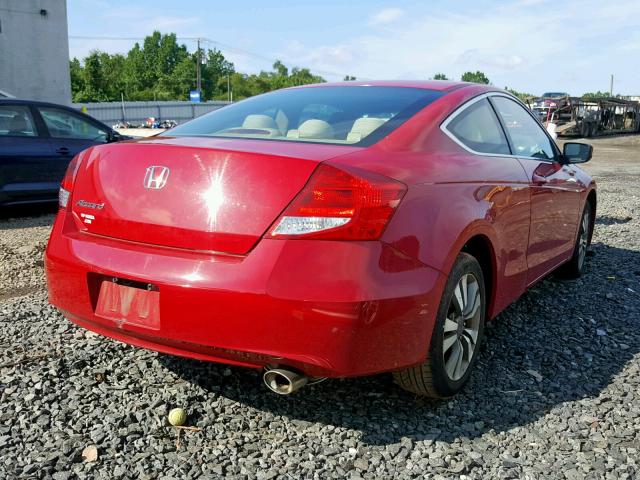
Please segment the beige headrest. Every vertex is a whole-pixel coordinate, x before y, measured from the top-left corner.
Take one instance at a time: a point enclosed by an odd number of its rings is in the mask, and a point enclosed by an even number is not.
[[[267,115],[259,114],[251,114],[246,117],[244,121],[242,126],[243,128],[260,129],[272,129],[276,130],[279,128],[273,118]]]
[[[330,139],[334,137],[334,131],[330,124],[322,120],[316,119],[309,119],[302,123],[298,128],[298,132],[299,138],[318,139]]]
[[[381,118],[367,117],[363,117],[356,120],[353,125],[351,130],[348,135],[347,139],[350,141],[358,141],[364,138],[370,134],[385,123],[386,119]]]

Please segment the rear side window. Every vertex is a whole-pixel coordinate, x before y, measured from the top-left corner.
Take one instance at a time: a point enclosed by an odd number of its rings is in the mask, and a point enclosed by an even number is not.
[[[10,136],[33,137],[38,135],[30,112],[29,108],[25,106],[15,105],[6,105],[4,106],[0,106],[0,136]]]
[[[493,109],[486,98],[472,104],[457,115],[447,124],[445,128],[454,135],[457,140],[473,151],[481,153],[498,154],[510,154],[510,150],[506,138]]]
[[[65,110],[51,107],[40,107],[39,109],[52,138],[66,138],[90,140],[106,142],[107,136],[107,132],[98,128],[88,121],[81,117]]]
[[[539,123],[532,118],[532,117],[521,105],[510,99],[505,97],[496,96],[491,99],[503,121],[512,144],[515,155],[545,159],[553,159],[555,156],[555,151],[550,140]]]

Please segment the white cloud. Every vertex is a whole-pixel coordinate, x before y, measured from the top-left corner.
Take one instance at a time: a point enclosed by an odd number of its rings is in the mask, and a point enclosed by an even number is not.
[[[624,70],[628,80],[626,85],[621,75],[615,75],[621,92],[637,89],[636,80],[640,74],[640,57],[630,57],[629,50],[635,49],[637,40],[631,36],[640,15],[640,3],[636,0],[618,0],[614,8],[597,0],[571,0],[553,3],[552,15],[541,0],[522,0],[508,4],[500,3],[492,9],[471,6],[462,13],[453,13],[431,10],[428,15],[407,11],[405,19],[397,24],[387,23],[383,33],[373,30],[339,43],[328,43],[305,49],[295,55],[305,66],[352,75],[365,79],[404,78],[430,78],[435,72],[443,72],[451,78],[459,78],[465,70],[483,70],[496,86],[506,86],[535,93],[547,89],[566,90],[577,94],[590,90],[603,89],[602,78],[607,79],[610,69]],[[395,16],[382,10],[371,18],[371,22],[388,20]],[[620,32],[630,32],[624,39],[620,39]]]
[[[617,91],[630,94],[639,93],[640,63],[640,35],[637,28],[640,15],[640,0],[621,0],[606,3],[601,0],[520,0],[479,2],[464,0],[460,2],[419,2],[415,8],[404,2],[402,8],[374,9],[354,18],[344,15],[340,18],[342,26],[350,27],[345,34],[333,35],[332,29],[317,26],[311,31],[283,27],[278,33],[282,47],[270,45],[274,38],[251,29],[242,29],[242,19],[236,22],[246,39],[226,42],[269,58],[280,58],[289,66],[307,67],[330,80],[340,79],[348,73],[362,79],[406,78],[427,79],[439,71],[456,80],[467,70],[483,70],[496,86],[506,86],[535,93],[545,90],[564,90],[573,93],[608,89],[609,74],[615,74]],[[90,15],[100,18],[103,35],[137,37],[150,34],[153,29],[178,32],[178,37],[203,35],[218,38],[215,29],[211,30],[206,18],[179,11],[174,16],[160,9],[149,10],[131,2],[129,7],[105,8],[99,4],[106,0],[90,0],[96,3]],[[127,51],[134,42],[110,41],[96,42],[71,39],[71,54],[83,57],[92,47],[110,51]],[[271,67],[271,61],[222,48],[240,71],[253,72]],[[70,27],[70,34],[101,35],[84,29],[80,21]]]
[[[400,9],[396,8],[385,8],[372,15],[369,20],[369,24],[375,26],[382,25],[386,25],[394,22],[398,20],[404,16],[404,11]]]
[[[138,28],[142,28],[148,30],[158,30],[162,32],[169,31],[174,31],[178,28],[182,28],[191,27],[199,22],[199,18],[195,17],[156,16],[155,16],[154,17],[146,18],[142,21],[135,22],[135,24]]]
[[[196,16],[166,15],[153,14],[147,9],[133,5],[125,8],[112,9],[104,12],[101,16],[104,20],[111,21],[121,26],[125,25],[137,31],[170,30],[182,27],[190,27],[200,22],[200,18]]]
[[[475,64],[490,67],[495,67],[501,69],[509,70],[514,69],[520,66],[524,63],[524,59],[520,56],[515,54],[509,55],[503,55],[499,54],[495,55],[489,55],[477,49],[471,49],[463,52],[456,61],[456,63],[463,66]]]
[[[137,42],[157,29],[163,33],[176,32],[178,37],[185,36],[191,37],[195,36],[192,32],[201,22],[201,18],[194,16],[154,14],[147,9],[135,5],[115,8],[107,2],[102,0],[91,0],[91,8],[84,10],[79,14],[95,17],[100,19],[101,32],[99,33],[86,29],[80,24],[76,26],[70,25],[68,33],[72,36],[69,40],[70,57],[85,58],[93,49],[112,53],[125,53]],[[95,38],[73,38],[74,35],[90,37],[110,37],[105,39]],[[187,35],[180,33],[185,31]],[[179,43],[185,43],[179,39]]]
[[[69,38],[69,54],[70,58],[76,58],[82,61],[91,51],[98,50],[112,54],[120,53],[124,54],[129,51],[135,42],[134,41],[112,40],[97,40],[79,39]]]
[[[308,58],[313,63],[321,63],[325,65],[335,65],[345,67],[351,64],[355,59],[355,53],[348,46],[342,45],[335,46],[321,47],[312,51]]]

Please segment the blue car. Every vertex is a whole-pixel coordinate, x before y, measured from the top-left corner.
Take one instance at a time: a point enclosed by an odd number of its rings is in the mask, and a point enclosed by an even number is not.
[[[59,186],[70,160],[79,152],[93,145],[128,139],[107,126],[89,116],[68,107],[50,103],[4,98],[0,98],[0,206],[48,202],[57,201]]]

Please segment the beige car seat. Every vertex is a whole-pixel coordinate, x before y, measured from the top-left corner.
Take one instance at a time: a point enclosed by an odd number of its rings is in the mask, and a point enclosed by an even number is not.
[[[382,118],[368,117],[361,117],[355,121],[350,132],[347,134],[347,141],[351,143],[359,142],[385,123],[387,120]]]
[[[317,119],[309,119],[304,122],[296,129],[288,131],[287,138],[314,139],[334,139],[334,131],[330,124],[325,121]]]
[[[276,123],[274,119],[268,115],[258,114],[251,114],[246,117],[241,128],[254,129],[277,130],[278,128]]]
[[[244,120],[241,128],[248,130],[257,130],[257,132],[251,132],[262,136],[268,131],[268,137],[279,137],[281,134],[275,121],[272,117],[262,114],[249,114]]]

